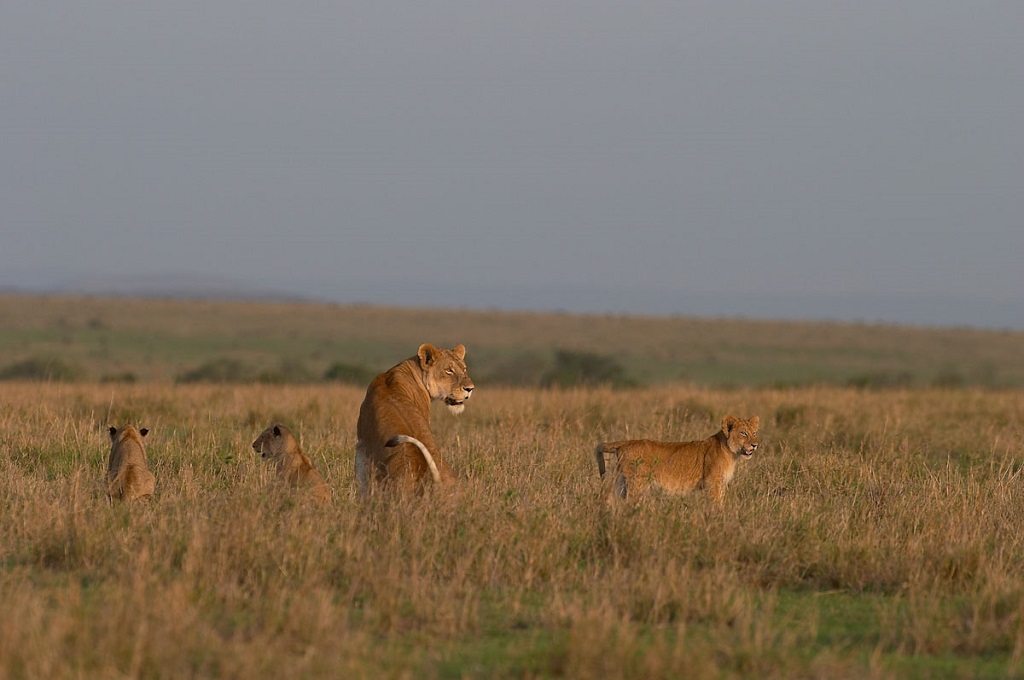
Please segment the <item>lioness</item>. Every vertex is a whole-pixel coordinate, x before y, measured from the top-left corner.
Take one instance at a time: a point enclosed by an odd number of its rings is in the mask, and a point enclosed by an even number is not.
[[[417,354],[379,375],[370,383],[358,416],[355,470],[359,494],[366,495],[371,479],[397,485],[406,489],[415,488],[429,474],[436,483],[447,483],[456,479],[455,473],[440,457],[430,427],[430,400],[443,400],[453,414],[461,413],[474,388],[465,363],[466,348],[460,344],[449,351],[424,342],[419,348]]]
[[[280,423],[274,423],[266,428],[252,444],[253,450],[265,459],[270,459],[275,463],[278,476],[285,484],[299,491],[311,499],[319,503],[328,503],[331,495],[329,486],[304,453],[291,431]]]
[[[155,488],[155,477],[148,469],[147,461],[143,439],[148,433],[148,428],[138,429],[129,423],[119,429],[113,426],[109,428],[111,447],[105,479],[107,487],[108,500],[128,501],[153,495]]]
[[[758,446],[759,416],[744,420],[728,415],[723,418],[721,430],[706,440],[686,442],[663,442],[651,440],[629,440],[601,443],[596,447],[595,454],[600,475],[605,476],[605,453],[615,453],[618,465],[615,488],[619,496],[625,498],[629,487],[635,490],[655,485],[669,492],[683,494],[699,487],[706,488],[719,506],[723,505],[724,493],[735,472],[738,460],[751,457]]]

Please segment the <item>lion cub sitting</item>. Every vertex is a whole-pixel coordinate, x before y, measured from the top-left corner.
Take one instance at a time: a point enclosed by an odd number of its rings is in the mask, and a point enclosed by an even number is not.
[[[310,460],[303,453],[295,437],[289,429],[277,422],[266,428],[252,444],[252,448],[265,459],[270,458],[276,465],[276,470],[279,478],[290,487],[299,490],[304,495],[319,503],[328,503],[331,496],[330,489],[323,477],[313,467]]]
[[[119,429],[113,426],[109,428],[111,446],[105,479],[107,487],[108,500],[128,501],[153,495],[155,488],[155,477],[148,469],[147,461],[143,439],[148,433],[148,428],[138,429],[129,423]]]
[[[744,420],[728,414],[723,418],[721,430],[706,440],[686,442],[663,442],[651,440],[629,440],[601,443],[596,447],[595,454],[600,475],[605,476],[605,453],[615,453],[618,465],[615,487],[619,497],[626,498],[627,488],[638,489],[654,486],[669,492],[683,494],[699,487],[705,488],[718,505],[722,505],[726,488],[735,473],[737,461],[751,457],[758,446],[759,416]]]

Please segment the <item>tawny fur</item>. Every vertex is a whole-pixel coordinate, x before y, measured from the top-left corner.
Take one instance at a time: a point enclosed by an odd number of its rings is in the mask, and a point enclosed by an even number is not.
[[[758,445],[759,416],[744,420],[728,415],[723,418],[721,430],[704,441],[678,442],[665,442],[650,440],[628,440],[600,443],[595,450],[598,471],[603,479],[605,472],[605,454],[614,453],[617,460],[615,489],[620,497],[654,486],[671,493],[684,494],[698,488],[705,488],[717,504],[722,506],[726,489],[734,475],[738,461],[752,456]]]
[[[423,443],[414,437],[403,435],[395,435],[386,442],[385,446],[389,448],[397,447],[402,444],[413,444],[419,449],[429,470],[431,476],[435,483],[442,483],[442,478],[432,454]]]
[[[323,477],[312,465],[310,460],[302,451],[295,437],[289,429],[278,422],[267,427],[253,443],[251,448],[263,458],[274,462],[279,479],[291,488],[314,501],[322,504],[330,502],[331,491]]]
[[[129,423],[119,428],[109,427],[111,446],[105,478],[108,500],[129,501],[152,496],[155,489],[155,476],[149,471],[143,438],[148,434],[148,430],[144,428],[140,430]]]
[[[378,376],[370,383],[358,416],[355,470],[360,496],[367,493],[371,483],[382,482],[408,490],[419,487],[428,476],[444,485],[458,478],[440,455],[430,427],[430,401],[443,400],[454,414],[461,413],[474,388],[465,363],[465,347],[460,344],[449,351],[424,342],[416,354]],[[392,439],[400,435],[410,439]]]

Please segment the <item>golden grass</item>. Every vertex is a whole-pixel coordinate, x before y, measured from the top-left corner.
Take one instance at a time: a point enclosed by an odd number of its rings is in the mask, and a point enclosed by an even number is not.
[[[356,497],[353,475],[354,425],[362,391],[347,387],[74,386],[14,383],[0,389],[0,603],[0,677],[572,677],[892,677],[1020,673],[1024,639],[1024,506],[1020,499],[1024,394],[980,391],[722,390],[677,386],[622,392],[479,389],[461,418],[437,411],[433,427],[449,461],[468,478],[452,495]],[[613,437],[704,438],[727,412],[762,417],[762,447],[737,473],[720,512],[702,493],[682,498],[653,495],[639,503],[608,503],[591,455],[596,441]],[[329,508],[309,506],[281,492],[270,470],[248,446],[272,418],[288,424],[335,492]],[[108,448],[105,425],[131,420],[150,429],[147,454],[158,485],[153,502],[110,508],[100,484]]]

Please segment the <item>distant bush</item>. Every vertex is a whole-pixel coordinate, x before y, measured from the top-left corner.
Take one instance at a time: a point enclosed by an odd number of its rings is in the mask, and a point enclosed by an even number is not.
[[[953,389],[951,388],[963,388],[967,383],[966,378],[959,372],[952,368],[945,368],[936,374],[931,383],[933,387]]]
[[[29,380],[71,382],[84,378],[85,370],[75,363],[56,358],[35,357],[9,365],[0,371],[0,380]]]
[[[343,362],[334,362],[325,372],[323,376],[323,380],[361,386],[365,386],[369,384],[377,374],[373,370],[362,365],[351,364]]]
[[[970,376],[970,383],[989,388],[994,388],[999,386],[999,378],[1000,372],[998,364],[992,361],[986,361],[975,367]]]
[[[106,383],[117,383],[132,384],[138,381],[137,375],[131,371],[125,371],[121,372],[104,374],[101,378],[101,382]]]
[[[913,376],[910,372],[904,371],[878,371],[852,377],[847,382],[847,386],[865,389],[885,389],[904,388],[911,387],[913,383]]]
[[[619,387],[636,386],[635,382],[627,377],[624,369],[615,358],[588,352],[565,350],[556,350],[554,358],[554,365],[543,375],[541,383],[543,387],[568,387],[605,385]]]
[[[288,359],[282,360],[278,366],[258,369],[243,361],[233,358],[221,357],[208,361],[193,369],[179,374],[176,378],[177,383],[251,383],[288,384],[316,382],[316,378],[302,362]]]
[[[239,360],[230,358],[217,358],[206,362],[192,370],[179,374],[175,380],[179,383],[200,383],[204,382],[215,383],[248,382],[255,382],[255,373],[243,362]]]
[[[315,377],[301,361],[290,359],[283,359],[277,368],[269,368],[259,371],[253,380],[256,382],[273,384],[306,383],[315,382]]]
[[[492,385],[499,385],[515,387],[535,387],[541,385],[546,376],[551,371],[551,363],[539,354],[533,353],[526,353],[509,358],[491,365],[490,370],[482,375],[479,379],[481,383]],[[476,375],[471,367],[471,375],[476,379]]]

